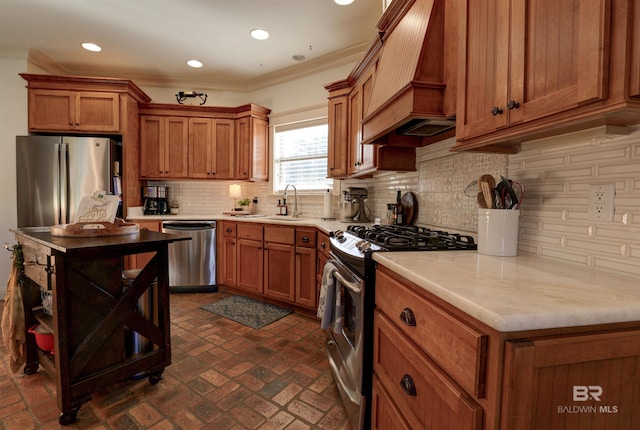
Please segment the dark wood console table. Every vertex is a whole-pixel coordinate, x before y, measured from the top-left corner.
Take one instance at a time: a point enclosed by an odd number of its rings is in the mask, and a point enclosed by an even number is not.
[[[25,325],[27,329],[39,323],[50,328],[54,334],[54,349],[51,353],[40,350],[36,345],[34,336],[27,333],[25,374],[34,374],[40,366],[56,381],[58,407],[61,412],[59,423],[65,426],[75,421],[77,413],[82,404],[91,399],[91,393],[117,381],[140,375],[148,376],[151,384],[159,382],[164,369],[171,361],[168,274],[168,243],[189,238],[147,231],[121,236],[86,238],[53,237],[46,228],[13,230],[22,248],[26,279],[22,290],[25,312]],[[122,279],[125,257],[130,254],[155,253],[148,264],[125,286]],[[147,347],[145,351],[133,352],[127,345],[132,336],[143,337]],[[51,315],[42,311],[42,295],[50,295],[52,299]],[[141,298],[152,307],[149,318],[138,308]]]

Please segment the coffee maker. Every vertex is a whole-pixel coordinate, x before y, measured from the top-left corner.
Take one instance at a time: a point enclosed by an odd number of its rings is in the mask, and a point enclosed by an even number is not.
[[[143,211],[144,215],[162,215],[170,213],[168,201],[168,187],[164,186],[143,186],[142,193],[144,200]]]

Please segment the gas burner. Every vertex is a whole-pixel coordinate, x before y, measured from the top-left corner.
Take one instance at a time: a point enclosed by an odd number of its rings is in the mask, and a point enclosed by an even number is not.
[[[347,232],[390,251],[413,250],[472,250],[477,248],[473,238],[470,236],[453,233],[416,226],[378,225],[369,226],[357,225],[348,225]]]

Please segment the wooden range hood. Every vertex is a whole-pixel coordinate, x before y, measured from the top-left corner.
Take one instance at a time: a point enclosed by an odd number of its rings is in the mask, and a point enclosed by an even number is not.
[[[423,146],[455,135],[457,28],[456,1],[434,0],[394,0],[377,24],[382,42],[382,48],[370,99],[362,121],[362,143],[373,143],[411,145]],[[445,14],[448,18],[445,25]]]

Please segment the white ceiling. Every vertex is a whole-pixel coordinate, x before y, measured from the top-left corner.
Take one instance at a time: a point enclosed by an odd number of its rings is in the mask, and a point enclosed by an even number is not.
[[[207,87],[244,88],[255,87],[269,80],[320,69],[363,51],[376,34],[375,24],[382,13],[382,0],[357,0],[349,6],[339,6],[332,0],[0,0],[0,52],[28,50],[30,60],[36,64],[48,64],[47,70],[70,75],[129,78],[138,83],[173,85],[183,83],[200,84]],[[270,32],[271,37],[264,42],[251,39],[249,30],[260,27]],[[103,52],[95,53],[84,50],[79,44],[87,41],[101,45]],[[204,63],[204,68],[194,69],[186,65],[187,59],[197,59]],[[299,63],[292,59],[293,55],[304,55],[307,59]]]

